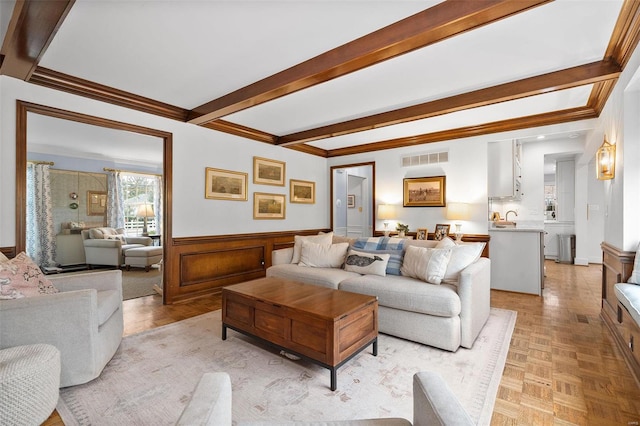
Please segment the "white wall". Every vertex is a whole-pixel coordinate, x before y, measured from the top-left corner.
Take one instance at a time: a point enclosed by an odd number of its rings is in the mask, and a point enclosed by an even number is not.
[[[0,76],[0,198],[0,246],[15,246],[15,173],[16,99],[161,130],[173,133],[173,236],[178,237],[309,229],[329,227],[327,159],[322,158],[250,140],[188,124],[49,89],[4,76]],[[249,173],[249,200],[245,202],[210,200],[204,198],[204,175],[206,166]],[[252,159],[253,155],[286,161],[286,185],[282,187],[252,184]],[[252,195],[254,191],[287,194],[286,220],[253,220],[253,206]],[[289,204],[289,178],[316,181],[316,205]]]

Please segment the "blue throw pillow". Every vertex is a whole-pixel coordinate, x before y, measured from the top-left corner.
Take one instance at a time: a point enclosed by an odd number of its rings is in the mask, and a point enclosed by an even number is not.
[[[390,256],[387,264],[386,271],[386,275],[400,275],[400,269],[402,265],[404,254],[404,249],[396,250],[369,250],[357,248],[355,244],[351,247],[358,250],[358,251],[370,254],[389,254]]]

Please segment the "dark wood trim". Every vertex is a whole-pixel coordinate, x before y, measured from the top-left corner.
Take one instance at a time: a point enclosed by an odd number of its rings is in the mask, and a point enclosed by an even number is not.
[[[608,80],[616,79],[622,71],[619,65],[611,62],[599,61],[591,63],[478,90],[403,108],[304,131],[284,136],[278,139],[277,144],[285,146],[334,137],[437,116],[460,111],[557,91]]]
[[[0,247],[0,252],[10,259],[16,256],[18,252],[16,252],[16,248],[15,246],[13,247]]]
[[[16,252],[24,251],[26,243],[26,172],[27,150],[27,121],[28,113],[44,115],[93,125],[143,134],[160,138],[163,142],[163,176],[164,202],[162,243],[164,251],[164,259],[172,257],[172,247],[169,243],[172,232],[172,150],[173,142],[171,133],[163,131],[79,113],[17,100],[16,105],[16,210]],[[163,268],[164,284],[171,272],[171,263]]]
[[[328,156],[328,151],[324,149],[304,144],[297,144],[287,148],[301,152],[322,157],[327,158]]]
[[[517,130],[594,118],[599,115],[591,108],[585,106],[576,108],[505,120],[431,133],[347,147],[328,150],[328,157],[335,157],[403,147],[457,139],[496,133],[513,130]]]
[[[278,138],[277,136],[272,134],[227,121],[223,120],[216,120],[202,124],[202,126],[210,129],[219,131],[253,140],[270,144],[275,144]]]
[[[334,189],[334,182],[333,177],[335,169],[339,169],[355,167],[366,166],[372,166],[372,190],[371,199],[372,203],[371,207],[372,221],[372,225],[375,230],[376,212],[376,176],[375,161],[371,162],[365,162],[331,166],[330,169],[330,203],[329,207],[330,211],[330,225],[333,229],[334,223],[334,210],[333,206],[334,194],[333,187]]]
[[[599,115],[604,107],[617,82],[618,79],[595,83],[594,85],[587,103],[587,106],[591,108]]]
[[[544,4],[548,0],[522,0],[517,2],[501,0],[479,1],[446,1],[359,38],[278,73],[197,107],[189,113],[189,123],[201,124],[330,80],[452,37]]]
[[[180,237],[172,239],[172,244],[175,246],[186,246],[190,245],[212,243],[217,242],[240,241],[260,239],[271,239],[276,238],[280,240],[285,239],[289,239],[293,242],[295,235],[314,235],[323,232],[330,232],[330,229],[326,228],[318,228],[320,229],[300,230],[292,230],[271,232],[222,235]]]
[[[15,2],[12,16],[9,23],[2,47],[2,62],[0,66],[0,74],[9,76],[23,80],[28,80],[36,68],[39,62],[76,0],[39,1],[29,0]]]
[[[187,110],[178,107],[124,91],[42,67],[38,67],[33,74],[29,82],[50,88],[117,105],[128,108],[184,122],[188,113]]]
[[[604,60],[610,60],[615,62],[624,68],[628,62],[640,39],[640,3],[635,0],[625,0],[610,39],[604,58]]]

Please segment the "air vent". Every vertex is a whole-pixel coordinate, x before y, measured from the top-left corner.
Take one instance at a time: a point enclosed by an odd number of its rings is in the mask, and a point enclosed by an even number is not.
[[[413,166],[433,164],[444,163],[448,162],[448,151],[441,152],[426,153],[410,155],[402,157],[402,167],[409,167]]]

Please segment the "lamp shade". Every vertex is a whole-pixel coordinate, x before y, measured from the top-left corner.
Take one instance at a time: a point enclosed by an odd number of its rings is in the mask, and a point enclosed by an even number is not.
[[[446,218],[452,220],[468,220],[470,215],[469,208],[469,204],[465,203],[455,202],[451,202],[447,204],[447,213]]]
[[[154,214],[153,206],[148,204],[144,204],[139,206],[136,212],[136,216],[139,217],[147,218],[151,217],[155,217],[155,212]]]
[[[395,211],[395,207],[393,205],[385,204],[379,204],[378,207],[377,213],[378,219],[383,220],[390,220],[394,219],[396,215]]]

